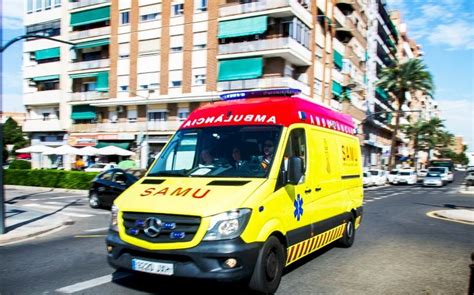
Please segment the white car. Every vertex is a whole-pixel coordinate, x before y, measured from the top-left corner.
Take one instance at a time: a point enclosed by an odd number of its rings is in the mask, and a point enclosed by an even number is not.
[[[117,165],[114,163],[96,163],[83,170],[86,172],[100,172],[108,170],[113,168],[117,168]]]
[[[398,173],[398,169],[394,169],[392,170],[387,174],[387,178],[389,183],[393,183],[393,182],[395,178]]]
[[[387,172],[383,170],[375,169],[371,169],[373,170],[369,170],[369,172],[371,175],[374,185],[385,185],[387,181]]]
[[[417,176],[414,170],[405,170],[401,169],[403,170],[399,170],[393,181],[393,184],[416,184],[417,182]]]
[[[423,186],[434,186],[441,187],[445,184],[444,183],[439,173],[429,173],[424,177],[423,182]]]
[[[446,167],[429,167],[428,169],[428,173],[438,173],[440,174],[442,179],[445,183],[448,182],[453,182],[454,178],[453,173]]]
[[[363,175],[363,185],[364,187],[368,187],[374,185],[374,182],[370,173],[368,172],[364,172]]]

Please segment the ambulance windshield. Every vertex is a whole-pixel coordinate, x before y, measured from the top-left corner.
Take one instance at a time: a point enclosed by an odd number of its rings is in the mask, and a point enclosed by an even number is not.
[[[280,138],[282,126],[229,126],[227,127],[212,127],[196,129],[183,129],[178,131],[167,146],[161,153],[154,166],[152,166],[148,176],[204,177],[232,177],[261,178],[267,176],[273,162],[273,158]]]

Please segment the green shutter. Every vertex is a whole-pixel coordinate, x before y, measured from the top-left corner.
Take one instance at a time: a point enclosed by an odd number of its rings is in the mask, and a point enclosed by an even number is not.
[[[247,36],[252,35],[264,33],[267,29],[267,16],[260,16],[256,17],[240,19],[227,21],[223,21],[219,23],[219,32],[218,37],[219,39],[243,36]]]
[[[42,60],[54,58],[59,58],[60,56],[60,48],[58,47],[54,47],[56,48],[43,49],[45,50],[39,50],[35,52],[35,58],[38,62],[38,60]]]
[[[335,66],[339,69],[342,69],[343,65],[343,56],[338,51],[334,50],[333,54],[333,58]]]
[[[389,98],[387,92],[383,89],[379,87],[377,87],[375,91],[378,96],[385,100],[389,100],[387,99]]]
[[[98,72],[94,72],[92,73],[87,73],[75,74],[71,74],[70,77],[72,79],[89,78],[92,77],[98,77],[99,73]]]
[[[74,13],[71,13],[71,18],[70,23],[71,27],[79,26],[89,24],[105,21],[109,20],[110,18],[110,6],[106,6],[106,7],[97,8]]]
[[[107,71],[103,72],[98,73],[96,87],[96,91],[101,92],[107,92],[109,88],[109,78],[108,80],[109,72]]]
[[[99,39],[101,40],[96,40],[92,41],[84,42],[74,45],[74,49],[80,49],[97,47],[105,45],[107,45],[111,42],[110,41],[109,39]]]
[[[101,148],[109,146],[113,146],[128,150],[130,146],[130,143],[128,142],[124,142],[112,141],[114,142],[108,141],[99,141],[95,147],[97,148]]]
[[[49,76],[45,76],[35,77],[31,79],[35,82],[50,81],[55,80],[59,80],[60,75],[47,75]]]
[[[332,93],[337,96],[339,96],[343,93],[343,89],[340,83],[336,82],[337,81],[332,81]]]
[[[72,106],[72,110],[71,119],[76,120],[91,120],[96,119],[96,109],[94,106],[86,105],[79,105],[75,106]]]
[[[252,79],[261,77],[263,73],[263,57],[256,57],[254,58],[223,60],[219,61],[219,68],[218,81],[226,81],[237,80]]]

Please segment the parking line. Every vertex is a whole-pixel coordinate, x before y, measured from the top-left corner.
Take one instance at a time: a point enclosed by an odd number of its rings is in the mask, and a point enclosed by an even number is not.
[[[55,291],[59,293],[70,294],[88,289],[102,285],[111,282],[112,280],[116,280],[124,278],[128,276],[130,276],[130,274],[126,273],[119,273],[115,275],[115,277],[111,274],[100,277],[86,281],[78,283],[68,286],[55,290]]]

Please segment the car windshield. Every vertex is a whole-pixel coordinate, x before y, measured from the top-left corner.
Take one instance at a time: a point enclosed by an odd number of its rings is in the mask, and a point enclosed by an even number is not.
[[[395,175],[399,172],[395,170],[391,170],[393,171],[390,171],[390,172],[391,175]]]
[[[427,177],[440,177],[440,174],[438,173],[429,173],[428,172]]]
[[[444,173],[446,170],[445,168],[430,168],[429,171],[432,172]]]
[[[403,176],[407,176],[411,175],[411,172],[399,172],[399,175]]]
[[[380,173],[377,171],[369,171],[371,175],[376,176]]]
[[[179,130],[161,153],[157,161],[151,168],[148,176],[204,177],[236,177],[257,178],[266,177],[273,161],[263,165],[264,149],[274,155],[280,138],[282,126],[229,126],[227,127],[212,127],[196,129],[187,129]]]

